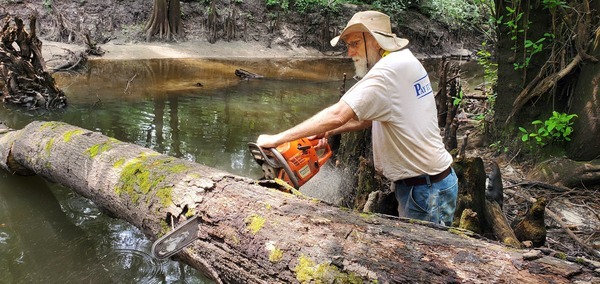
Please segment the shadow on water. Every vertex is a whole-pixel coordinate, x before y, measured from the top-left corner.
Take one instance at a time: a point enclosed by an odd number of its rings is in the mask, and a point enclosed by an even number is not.
[[[335,59],[314,60],[251,60],[247,61],[199,60],[91,61],[86,72],[56,74],[57,81],[68,97],[69,105],[66,110],[33,112],[4,106],[0,107],[0,120],[11,128],[19,129],[34,120],[61,121],[176,157],[182,158],[235,174],[258,179],[263,173],[247,151],[247,143],[253,141],[262,133],[276,133],[297,124],[339,99],[339,91],[344,73],[349,73],[346,90],[354,83],[351,61]],[[172,261],[159,262],[149,255],[151,243],[139,230],[123,221],[110,218],[99,212],[92,202],[60,186],[48,183],[37,177],[17,177],[2,173],[0,179],[0,283],[136,283],[211,283],[188,266]],[[343,190],[336,186],[341,179],[330,165],[303,187],[303,191],[334,204]],[[233,74],[237,68],[264,75],[265,79],[241,80]]]

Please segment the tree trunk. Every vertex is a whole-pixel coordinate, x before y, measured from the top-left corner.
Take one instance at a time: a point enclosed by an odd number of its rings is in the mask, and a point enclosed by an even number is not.
[[[152,13],[150,18],[145,27],[146,35],[146,40],[148,41],[157,34],[160,39],[172,39],[172,37],[182,35],[181,10],[179,0],[154,0],[153,3]]]
[[[340,186],[347,193],[344,197],[340,205],[354,209],[363,210],[366,203],[371,192],[377,191],[388,192],[390,182],[380,174],[376,173],[373,162],[371,132],[370,128],[360,131],[345,133],[341,136],[339,151],[336,156],[342,171],[342,182]],[[384,212],[388,214],[397,214],[397,211],[393,212]]]
[[[21,130],[9,132],[0,137],[1,166],[9,172],[27,174],[32,172],[70,188],[139,228],[153,240],[169,231],[170,227],[193,215],[200,216],[198,240],[177,254],[178,258],[215,279],[217,283],[286,283],[309,282],[325,283],[342,282],[412,283],[417,282],[435,283],[471,281],[485,283],[501,280],[508,283],[569,283],[582,277],[594,280],[594,275],[582,266],[546,256],[525,262],[521,251],[467,237],[456,230],[432,225],[416,224],[403,219],[372,214],[362,215],[304,198],[261,187],[252,180],[236,176],[184,160],[166,156],[145,148],[113,139],[94,132],[58,122],[32,122]]]
[[[572,113],[577,113],[579,117],[575,121],[573,127],[577,130],[582,130],[573,132],[572,139],[568,146],[568,154],[571,159],[588,161],[600,157],[600,125],[600,90],[598,86],[600,83],[600,63],[590,63],[582,65],[581,75],[578,78],[574,93],[577,94],[573,99]],[[594,43],[590,45],[590,54],[600,60],[600,30],[598,30]],[[600,1],[593,1],[590,4],[595,6],[595,11],[600,11]]]

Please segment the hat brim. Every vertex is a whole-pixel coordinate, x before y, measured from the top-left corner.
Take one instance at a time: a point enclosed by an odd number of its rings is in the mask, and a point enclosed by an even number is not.
[[[388,51],[396,51],[401,49],[407,46],[410,40],[402,38],[398,38],[395,34],[391,34],[375,31],[369,30],[366,26],[361,23],[356,23],[345,28],[340,35],[333,38],[330,42],[331,45],[335,47],[343,37],[351,33],[358,32],[367,32],[373,36],[376,40],[381,48]]]

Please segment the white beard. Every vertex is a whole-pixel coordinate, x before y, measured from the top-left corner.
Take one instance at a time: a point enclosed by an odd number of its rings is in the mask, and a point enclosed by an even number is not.
[[[352,58],[354,63],[355,71],[355,76],[359,79],[363,78],[367,73],[368,71],[367,61],[366,58],[357,56]]]

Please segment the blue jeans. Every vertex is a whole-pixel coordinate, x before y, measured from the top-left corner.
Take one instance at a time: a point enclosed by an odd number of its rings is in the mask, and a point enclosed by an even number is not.
[[[400,182],[395,182],[395,195],[398,202],[398,208],[399,216],[427,221],[448,226],[452,223],[454,212],[456,208],[456,204],[458,192],[458,180],[453,168],[449,175],[445,178],[435,183],[413,186],[408,186]]]

